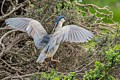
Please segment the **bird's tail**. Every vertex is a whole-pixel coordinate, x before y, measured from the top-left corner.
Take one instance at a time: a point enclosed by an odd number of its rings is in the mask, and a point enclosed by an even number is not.
[[[39,63],[43,63],[44,61],[49,55],[48,56],[49,48],[50,44],[48,43],[43,49],[40,54],[36,62]]]
[[[46,50],[47,52],[48,48],[49,45],[46,45],[41,52],[36,62],[39,63],[43,63],[47,56]]]
[[[36,62],[39,63],[43,63],[46,57],[45,53],[41,53],[38,58]]]

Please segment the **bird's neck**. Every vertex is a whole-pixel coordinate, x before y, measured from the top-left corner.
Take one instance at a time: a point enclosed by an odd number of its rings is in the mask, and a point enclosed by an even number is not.
[[[60,29],[58,28],[61,28],[63,24],[63,22],[59,22],[55,30],[56,31]]]

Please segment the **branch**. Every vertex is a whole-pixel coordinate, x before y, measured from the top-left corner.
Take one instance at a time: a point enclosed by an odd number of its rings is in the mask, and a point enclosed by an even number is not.
[[[3,43],[2,42],[3,38],[9,34],[15,31],[19,31],[17,30],[12,30],[8,32],[3,35],[0,39],[0,44],[1,44],[3,49],[0,54],[0,59],[1,57],[2,56],[4,51],[5,51],[5,47]]]
[[[107,10],[109,13],[108,7],[106,6],[102,8],[99,7],[95,5],[91,4],[86,4],[86,5],[78,3],[74,3],[77,5],[83,7],[88,7],[88,6],[101,10]]]
[[[6,0],[3,0],[1,7],[1,11],[2,15],[4,15],[3,8],[5,1]]]
[[[31,76],[35,74],[41,74],[41,72],[39,73],[34,73],[22,75],[14,76],[10,76],[6,77],[3,79],[1,80],[11,79],[9,78],[15,79],[27,77]]]
[[[26,0],[26,1],[22,3],[18,6],[14,7],[10,12],[2,16],[0,16],[0,21],[3,21],[5,19],[17,10],[24,6],[25,6],[28,1],[29,0]]]

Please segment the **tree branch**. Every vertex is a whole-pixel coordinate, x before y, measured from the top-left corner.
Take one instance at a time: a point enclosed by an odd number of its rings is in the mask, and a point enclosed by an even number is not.
[[[24,6],[25,6],[28,1],[29,0],[24,1],[26,2],[20,3],[20,5],[19,6],[13,7],[13,9],[8,13],[2,16],[0,16],[0,21],[3,21],[5,19],[17,10]]]

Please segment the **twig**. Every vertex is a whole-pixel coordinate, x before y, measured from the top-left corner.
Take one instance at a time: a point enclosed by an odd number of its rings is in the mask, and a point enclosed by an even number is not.
[[[4,15],[3,8],[5,1],[6,0],[3,0],[1,7],[1,11],[2,15]]]
[[[12,0],[10,0],[11,5],[14,7],[15,7],[14,2],[13,4]]]
[[[7,66],[16,71],[20,71],[19,70],[13,67],[4,60],[2,59],[0,59],[0,60],[4,62]]]
[[[0,44],[1,44],[3,49],[0,54],[0,59],[1,57],[2,56],[4,51],[5,51],[5,47],[3,43],[2,42],[3,38],[9,34],[15,31],[19,31],[17,30],[12,30],[8,32],[3,35],[0,39]]]
[[[12,32],[19,31],[17,30],[12,30],[8,32],[3,35],[0,39],[0,42],[1,44],[4,37]]]
[[[18,0],[15,0],[17,6],[18,3]]]
[[[46,19],[45,18],[45,22],[49,20],[49,19],[55,15],[55,14],[54,12],[51,16]]]
[[[79,73],[84,69],[96,61],[94,60],[92,61],[81,69],[77,71],[75,71],[75,73]]]
[[[14,12],[24,6],[25,6],[25,4],[29,1],[27,0],[26,1],[22,3],[18,6],[13,8],[10,12],[2,16],[0,16],[0,21],[2,21],[9,16]]]
[[[22,78],[31,76],[35,74],[41,74],[41,72],[39,73],[34,73],[22,75],[16,76],[12,76],[6,77],[3,79],[2,80],[10,79],[11,77],[11,79]]]
[[[105,73],[103,76],[98,79],[98,80],[102,80],[106,75]]]
[[[101,10],[107,10],[109,13],[108,7],[106,6],[102,8],[99,7],[95,5],[91,4],[86,4],[86,5],[78,3],[74,3],[77,5],[83,7],[88,7],[88,6]]]
[[[5,47],[4,44],[0,43],[1,44],[3,49],[0,54],[0,59],[1,57],[2,56],[4,51],[5,51]]]
[[[11,28],[9,28],[3,27],[5,28],[0,28],[0,30],[11,30]]]

